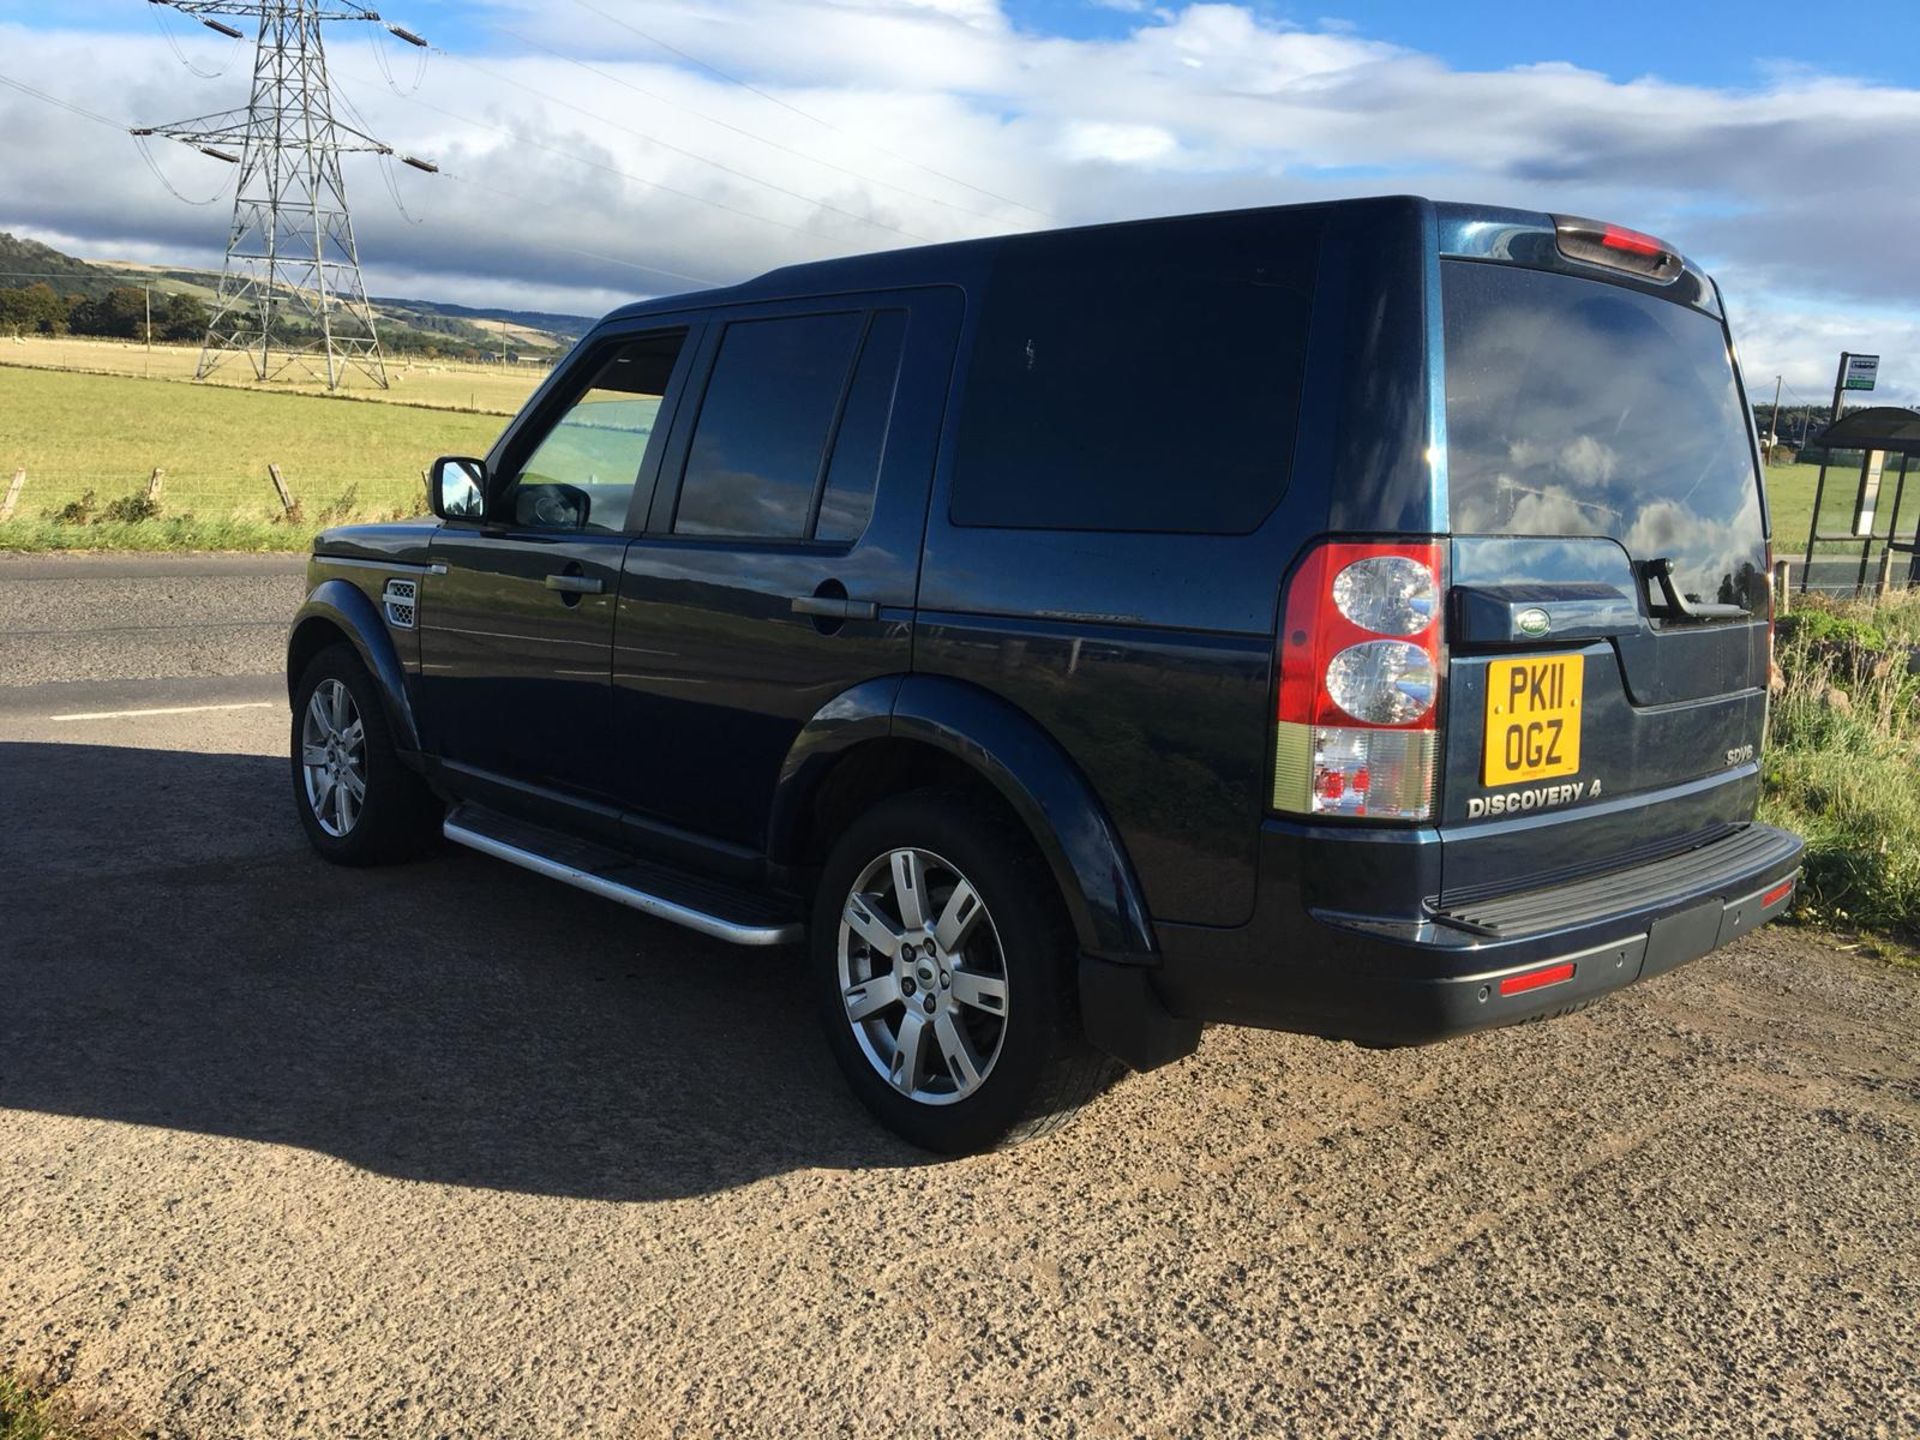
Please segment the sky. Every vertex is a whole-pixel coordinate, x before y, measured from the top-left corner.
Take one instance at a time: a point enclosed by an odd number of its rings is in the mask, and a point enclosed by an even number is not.
[[[374,293],[591,315],[638,297],[730,282],[796,260],[1098,220],[1387,192],[1599,216],[1665,237],[1713,272],[1724,290],[1751,391],[1764,401],[1782,374],[1790,401],[1825,403],[1840,349],[1881,353],[1881,400],[1920,404],[1920,0],[1852,0],[1842,8],[1759,0],[1630,8],[1396,0],[1361,5],[1155,4],[1148,0],[379,0],[385,17],[434,42],[422,53],[365,21],[325,27],[341,118],[441,168],[439,176],[354,154],[344,160],[368,286]],[[148,0],[0,0],[0,226],[84,256],[218,266],[228,224],[233,168],[162,139],[143,150],[124,131],[244,105],[252,50]]]

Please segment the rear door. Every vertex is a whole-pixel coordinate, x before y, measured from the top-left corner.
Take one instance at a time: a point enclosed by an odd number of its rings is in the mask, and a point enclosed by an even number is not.
[[[932,288],[742,307],[715,315],[673,441],[646,533],[628,548],[619,587],[613,706],[622,746],[621,793],[643,829],[685,831],[750,853],[761,848],[779,770],[801,727],[838,694],[868,679],[907,673],[929,488],[963,303],[958,289]]]
[[[1692,304],[1632,285],[1517,264],[1443,260],[1448,494],[1453,535],[1443,877],[1448,901],[1659,859],[1715,838],[1751,818],[1759,790],[1757,755],[1765,718],[1770,604],[1766,524],[1752,433],[1724,324],[1707,297]]]

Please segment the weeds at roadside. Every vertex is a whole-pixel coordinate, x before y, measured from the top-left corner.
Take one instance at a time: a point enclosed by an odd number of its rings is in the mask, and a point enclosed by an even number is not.
[[[158,500],[144,493],[133,493],[109,502],[101,513],[101,522],[106,523],[130,524],[156,519],[160,516],[162,507]]]
[[[1808,841],[1799,910],[1807,919],[1909,939],[1920,938],[1920,596],[1901,596],[1876,605],[1807,599],[1803,611],[1781,620],[1777,652],[1785,687],[1773,696],[1761,818],[1799,833]],[[1890,941],[1874,941],[1876,949],[1894,949]]]
[[[182,551],[303,552],[311,546],[314,527],[279,524],[263,519],[201,519],[188,514],[175,517],[126,522],[69,523],[56,518],[12,522],[0,528],[0,551],[39,553],[55,551]]]
[[[4,1372],[0,1372],[0,1440],[121,1440],[129,1434],[124,1428],[80,1417],[55,1394],[42,1393]]]

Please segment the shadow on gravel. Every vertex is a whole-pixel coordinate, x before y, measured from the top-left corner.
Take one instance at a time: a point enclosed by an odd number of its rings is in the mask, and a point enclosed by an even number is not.
[[[924,1158],[876,1130],[845,1090],[804,1003],[798,953],[743,951],[692,935],[485,858],[451,850],[414,865],[357,873],[326,866],[308,851],[293,812],[285,761],[256,756],[19,743],[0,746],[0,1105],[299,1146],[387,1175],[438,1183],[618,1201],[706,1195],[792,1168],[910,1166]]]

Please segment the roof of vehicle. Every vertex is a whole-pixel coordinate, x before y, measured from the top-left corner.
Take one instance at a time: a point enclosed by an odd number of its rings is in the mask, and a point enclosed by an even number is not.
[[[620,308],[606,318],[613,321],[657,312],[756,301],[943,283],[964,285],[981,277],[999,252],[1035,237],[1074,234],[1096,241],[1102,234],[1142,226],[1201,223],[1237,215],[1374,207],[1410,208],[1430,204],[1421,198],[1401,195],[1141,218],[1083,226],[1053,228],[954,242],[873,252],[784,266],[732,286],[653,298]]]

